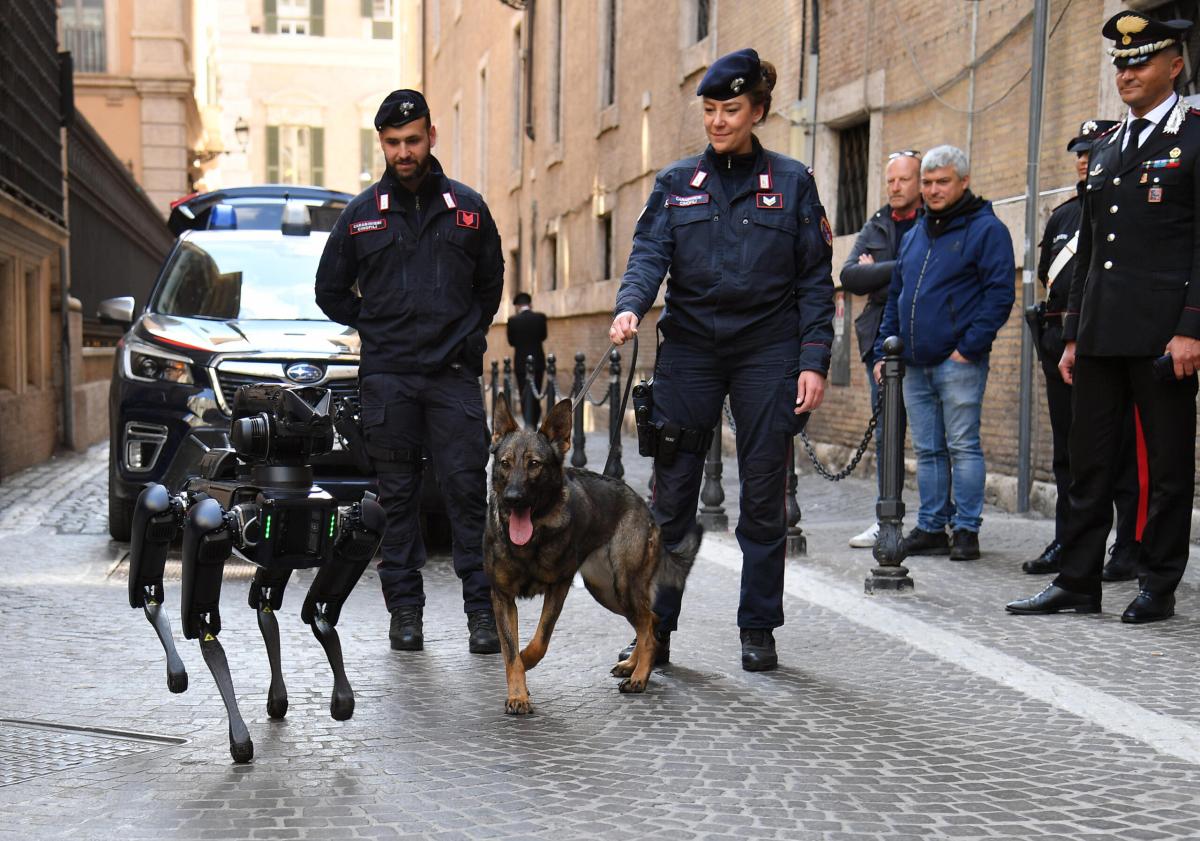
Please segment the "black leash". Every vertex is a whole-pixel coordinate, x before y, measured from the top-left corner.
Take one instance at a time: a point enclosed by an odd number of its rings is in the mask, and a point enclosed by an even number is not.
[[[619,419],[623,420],[630,395],[635,374],[638,355],[638,338],[636,333],[633,337],[633,347],[628,369],[628,378],[620,406],[610,406],[610,411],[617,411]],[[599,362],[572,400],[572,412],[585,399],[592,384],[608,362],[610,353],[617,347],[616,343],[611,343]],[[614,452],[618,447],[622,423],[609,423],[612,428],[609,451],[602,475],[613,476]]]

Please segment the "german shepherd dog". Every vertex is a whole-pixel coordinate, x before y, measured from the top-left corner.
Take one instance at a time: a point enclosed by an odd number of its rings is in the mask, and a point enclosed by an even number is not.
[[[612,674],[621,678],[620,692],[644,692],[655,657],[654,615],[651,607],[660,565],[677,565],[680,559],[662,551],[660,532],[645,501],[623,481],[563,465],[572,435],[572,401],[563,399],[549,413],[539,431],[519,429],[504,398],[499,399],[494,414],[492,484],[484,542],[485,570],[492,584],[492,599],[507,677],[506,713],[520,715],[532,712],[525,674],[542,660],[577,570],[596,601],[631,622],[638,641],[630,657],[614,666]],[[540,595],[544,596],[539,625],[527,646],[519,651],[516,599]],[[687,570],[672,578],[686,579]]]

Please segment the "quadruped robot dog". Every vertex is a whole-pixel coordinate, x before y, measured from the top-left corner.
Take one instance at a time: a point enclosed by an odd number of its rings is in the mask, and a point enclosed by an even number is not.
[[[355,708],[354,694],[346,676],[336,627],[341,608],[381,542],[385,520],[384,510],[369,492],[361,502],[343,508],[325,491],[314,484],[310,457],[332,450],[336,417],[339,431],[353,407],[340,401],[334,407],[331,393],[323,388],[262,384],[240,387],[234,398],[230,437],[234,449],[210,449],[199,464],[200,476],[190,478],[175,496],[161,484],[149,484],[137,500],[133,521],[128,592],[130,607],[142,609],[157,633],[167,656],[167,683],[171,693],[185,692],[189,678],[174,645],[169,620],[163,608],[165,563],[170,543],[182,532],[181,622],[185,639],[198,639],[202,655],[216,682],[228,714],[230,750],[234,762],[250,762],[254,746],[237,705],[225,652],[217,638],[221,629],[219,602],[224,565],[233,551],[258,567],[249,590],[249,606],[255,609],[272,671],[266,709],[272,719],[285,717],[289,703],[280,665],[279,629],[276,618],[289,577],[295,569],[319,568],[300,613],[323,647],[335,677],[329,712],[336,721],[350,719]]]

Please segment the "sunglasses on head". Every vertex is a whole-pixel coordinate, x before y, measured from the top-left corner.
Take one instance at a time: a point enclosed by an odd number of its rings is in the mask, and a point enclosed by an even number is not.
[[[905,157],[920,158],[922,154],[919,150],[908,149],[900,151],[893,152],[888,155],[888,161],[901,157]]]

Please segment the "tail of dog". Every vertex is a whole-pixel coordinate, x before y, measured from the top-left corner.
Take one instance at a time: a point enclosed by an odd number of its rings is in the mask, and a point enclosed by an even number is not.
[[[674,549],[667,549],[664,544],[655,582],[656,588],[660,590],[672,590],[682,592],[698,553],[704,532],[703,528],[697,522]]]

